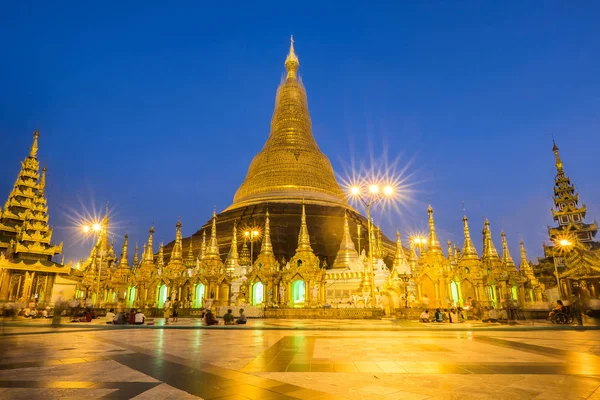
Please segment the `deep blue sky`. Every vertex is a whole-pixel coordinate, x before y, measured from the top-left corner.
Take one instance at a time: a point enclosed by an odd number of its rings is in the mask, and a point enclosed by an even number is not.
[[[145,242],[150,224],[155,220],[158,241],[171,241],[178,216],[182,217],[184,236],[193,233],[209,218],[214,205],[219,211],[228,206],[254,154],[260,150],[268,135],[276,88],[281,78],[290,34],[294,34],[317,141],[341,176],[354,159],[369,161],[369,142],[376,159],[387,149],[388,161],[400,157],[401,167],[408,163],[413,201],[399,209],[375,214],[389,236],[398,228],[404,233],[427,228],[426,203],[433,204],[440,239],[462,243],[462,203],[464,199],[479,252],[482,217],[489,217],[496,245],[500,249],[500,228],[506,231],[514,258],[518,259],[518,239],[525,239],[531,257],[539,255],[551,217],[553,177],[552,133],[559,144],[567,173],[574,180],[592,220],[600,215],[597,156],[600,145],[600,4],[596,2],[470,2],[399,2],[395,5],[368,5],[364,2],[229,2],[218,8],[205,2],[177,2],[177,6],[157,5],[165,2],[109,2],[94,8],[79,2],[20,2],[4,3],[0,15],[0,133],[3,145],[0,180],[0,198],[7,195],[31,143],[31,130],[40,127],[40,158],[48,167],[48,197],[56,241],[65,240],[66,259],[82,257],[90,248],[73,241],[70,216],[110,201],[118,225],[117,236],[128,230],[132,242]]]

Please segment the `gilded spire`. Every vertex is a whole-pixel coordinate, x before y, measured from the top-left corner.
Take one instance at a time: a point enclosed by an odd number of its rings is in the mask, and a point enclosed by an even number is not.
[[[559,153],[559,149],[554,140],[553,141],[553,151],[555,155],[555,165],[558,173],[561,174],[564,172],[563,169],[563,164],[560,158]]]
[[[409,239],[409,265],[412,272],[414,273],[416,269],[417,263],[417,256],[415,246],[415,242],[414,237],[410,236]]]
[[[435,224],[433,214],[433,210],[430,204],[428,207],[428,217],[429,231],[428,252],[441,253],[441,246],[436,234],[435,228]]]
[[[302,209],[301,224],[298,240],[298,244],[297,251],[308,251],[312,252],[312,248],[310,244],[310,238],[308,232],[306,219],[305,205],[303,201],[302,205]]]
[[[312,127],[305,89],[296,77],[296,72],[299,66],[293,43],[286,61],[287,79],[278,88],[271,123],[270,135],[262,149],[253,159],[249,167],[246,178],[235,193],[233,204],[227,210],[263,203],[267,201],[276,201],[299,204],[304,198],[312,204],[318,203],[328,205],[335,204],[348,207],[346,195],[336,180],[330,161],[320,150],[312,134]]]
[[[526,251],[523,240],[521,240],[520,243],[520,265],[519,267],[521,272],[527,272],[530,268],[530,266],[527,259]]]
[[[350,234],[349,224],[347,212],[345,212],[344,217],[344,227],[343,234],[339,249],[335,260],[332,268],[350,268],[350,264],[358,259],[358,254],[356,250]]]
[[[219,248],[217,239],[216,226],[216,211],[213,211],[212,221],[211,236],[205,255],[205,258],[220,258]]]
[[[154,260],[153,249],[153,236],[155,232],[154,228],[154,224],[149,230],[149,235],[147,247],[145,249],[144,261],[150,262],[151,264]]]
[[[484,223],[483,238],[484,243],[483,246],[483,254],[482,259],[489,259],[493,258],[495,259],[499,259],[498,254],[493,242],[491,235],[490,224],[486,218]]]
[[[452,244],[450,240],[448,240],[447,243],[447,249],[448,259],[451,261],[449,262],[454,262],[454,259],[452,249]]]
[[[187,257],[186,264],[190,267],[194,266],[196,264],[194,255],[193,250],[193,237],[190,237],[188,254]]]
[[[128,236],[126,233],[124,237],[124,242],[123,244],[121,258],[119,264],[120,268],[124,267],[128,267]]]
[[[513,267],[515,267],[515,264],[510,254],[508,247],[505,233],[502,230],[501,235],[502,245],[503,251],[503,255],[502,260],[506,266]]]
[[[264,236],[262,242],[261,249],[260,253],[267,255],[269,255],[273,254],[273,249],[270,236],[270,223],[268,209],[266,212],[265,223],[265,227]]]
[[[400,268],[405,265],[407,261],[406,258],[402,245],[400,232],[398,230],[396,233],[396,250],[393,263],[393,267],[396,268]]]
[[[46,166],[44,166],[41,174],[38,186],[38,196],[44,196],[45,189],[46,183],[46,174],[47,170]]]
[[[199,259],[201,260],[205,257],[206,253],[206,230],[204,229],[203,231],[203,235],[200,253],[199,255]]]
[[[159,249],[157,257],[157,266],[158,268],[162,268],[164,265],[164,244],[161,242],[159,245]]]
[[[239,265],[238,259],[239,260],[237,248],[237,224],[234,220],[233,232],[230,250],[227,257],[226,264],[226,268],[228,272],[233,272]]]
[[[468,223],[468,219],[465,214],[463,218],[464,243],[462,253],[462,259],[479,259],[476,248],[475,248],[471,238]]]
[[[34,158],[36,158],[38,150],[38,146],[39,132],[37,129],[33,134],[33,141],[31,146],[30,151],[29,157]]]
[[[239,264],[243,266],[247,266],[251,265],[250,254],[249,249],[247,243],[247,242],[244,238],[244,242],[240,254],[239,260]]]
[[[299,62],[298,58],[295,53],[294,48],[294,40],[292,35],[290,39],[290,48],[289,52],[285,61],[285,67],[287,71],[287,75],[286,80],[296,80],[297,71],[299,67]]]
[[[133,263],[133,267],[136,268],[139,264],[139,249],[137,241],[136,243],[134,252]]]
[[[182,236],[181,232],[182,224],[180,220],[176,224],[176,236],[171,255],[170,262],[176,261],[179,262],[183,262],[182,245]]]

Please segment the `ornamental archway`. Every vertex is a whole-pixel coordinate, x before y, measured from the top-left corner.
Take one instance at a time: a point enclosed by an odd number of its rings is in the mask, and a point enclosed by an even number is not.
[[[292,282],[291,289],[291,307],[304,307],[306,298],[306,286],[304,280],[299,279]]]

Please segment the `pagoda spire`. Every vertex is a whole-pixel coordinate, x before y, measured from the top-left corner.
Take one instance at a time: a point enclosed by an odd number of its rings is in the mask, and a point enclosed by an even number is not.
[[[119,268],[125,267],[129,268],[128,263],[128,234],[125,234],[124,239],[124,243],[123,243],[121,256],[119,264]]]
[[[175,261],[183,263],[182,235],[181,232],[182,224],[180,220],[176,224],[176,236],[174,244],[171,253],[170,262]]]
[[[190,236],[189,247],[186,263],[188,267],[192,267],[196,264],[194,255],[193,250],[193,236]]]
[[[198,258],[201,260],[205,257],[206,251],[206,229],[203,230],[203,235],[202,240],[200,253]]]
[[[237,223],[238,222],[234,221],[230,251],[229,251],[226,262],[226,270],[231,273],[235,271],[235,270],[239,265],[239,258],[237,248]]]
[[[429,205],[427,210],[428,212],[429,236],[427,253],[441,253],[441,246],[436,233],[432,207]]]
[[[287,73],[286,81],[292,80],[296,80],[297,76],[297,71],[299,67],[299,62],[298,58],[295,53],[294,48],[294,41],[293,34],[290,38],[290,48],[289,52],[285,61],[285,66]]]
[[[344,216],[344,227],[343,234],[339,249],[336,257],[334,261],[333,268],[350,268],[350,264],[354,262],[358,259],[358,254],[356,250],[350,234],[349,224],[347,211],[345,211]]]
[[[555,165],[558,174],[563,174],[564,172],[563,168],[563,164],[560,158],[559,151],[559,149],[553,138],[553,149],[552,149],[555,156]]]
[[[205,258],[220,258],[219,247],[217,239],[216,224],[216,211],[213,211],[212,221],[211,236],[205,255]]]
[[[260,253],[267,255],[272,255],[273,253],[273,249],[270,234],[270,222],[268,208],[266,212],[265,223],[265,230],[264,235],[261,246],[261,250]]]
[[[302,251],[307,251],[312,252],[312,248],[310,244],[310,239],[307,226],[306,219],[305,205],[303,201],[302,206],[301,225],[298,239],[298,243],[297,252]]]
[[[243,266],[247,266],[251,265],[250,254],[246,239],[244,237],[244,242],[240,253],[239,260],[239,264]]]
[[[154,223],[151,228],[149,230],[149,236],[148,241],[146,249],[145,247],[144,261],[151,263],[154,261],[153,246],[153,236],[155,232],[154,225]]]
[[[38,185],[38,197],[43,197],[45,192],[46,180],[46,176],[47,170],[46,166],[44,166],[41,173],[40,178]]]
[[[138,243],[136,242],[133,259],[133,267],[136,268],[139,264],[139,250]]]
[[[407,262],[405,254],[402,245],[400,232],[396,230],[396,249],[393,264],[393,268],[394,268],[398,269],[403,267]]]
[[[479,259],[476,248],[475,248],[471,238],[470,233],[468,222],[468,218],[464,214],[463,219],[464,244],[462,251],[462,259],[471,259],[475,260]]]
[[[499,256],[497,251],[493,243],[491,235],[490,224],[486,217],[484,224],[484,228],[482,233],[483,235],[483,253],[482,257],[484,260],[491,259],[498,259],[499,261]]]
[[[510,254],[506,238],[506,234],[503,230],[501,233],[502,246],[503,252],[502,260],[506,267],[514,267],[516,268],[515,264]]]
[[[34,158],[34,160],[37,156],[38,148],[39,130],[36,129],[33,134],[33,141],[30,150],[29,157]]]
[[[160,268],[164,267],[165,264],[164,259],[164,245],[162,241],[159,245],[159,249],[157,257],[157,261],[156,263],[158,268]]]
[[[520,264],[519,268],[521,272],[531,272],[531,268],[527,259],[526,251],[525,247],[524,242],[523,240],[520,240]]]

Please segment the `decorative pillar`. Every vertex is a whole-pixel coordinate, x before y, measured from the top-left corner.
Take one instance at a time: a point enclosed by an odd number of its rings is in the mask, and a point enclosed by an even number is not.
[[[464,305],[463,295],[462,297],[462,291],[461,282],[457,282],[457,288],[459,300],[460,307]]]

